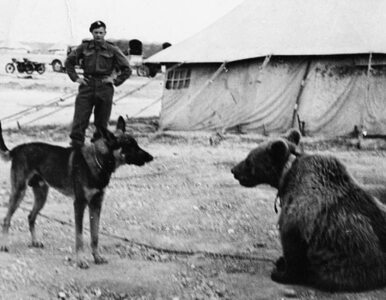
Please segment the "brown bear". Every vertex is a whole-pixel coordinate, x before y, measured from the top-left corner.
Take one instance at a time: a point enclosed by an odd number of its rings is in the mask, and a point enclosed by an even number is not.
[[[333,156],[299,153],[298,148],[301,133],[292,129],[285,138],[278,138],[264,142],[250,152],[248,156],[230,171],[242,186],[251,187],[261,184],[268,184],[277,189],[281,205],[281,209],[278,223],[283,253],[271,275],[274,281],[287,284],[299,284],[310,285],[323,290],[334,291],[357,291],[371,289],[386,285],[386,208],[375,198],[361,188],[341,162]]]

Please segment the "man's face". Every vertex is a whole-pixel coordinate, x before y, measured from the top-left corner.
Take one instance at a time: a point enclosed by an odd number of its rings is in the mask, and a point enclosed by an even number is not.
[[[91,32],[95,41],[103,41],[106,34],[106,31],[104,27],[98,27],[100,28],[96,28]]]

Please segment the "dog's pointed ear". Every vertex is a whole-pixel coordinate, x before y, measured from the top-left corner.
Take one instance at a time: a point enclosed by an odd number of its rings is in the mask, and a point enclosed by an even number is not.
[[[110,142],[115,142],[116,140],[116,138],[114,134],[106,128],[101,128],[102,134],[105,139]]]
[[[119,131],[117,130],[124,132],[126,131],[126,123],[123,117],[121,116],[119,116],[117,123],[116,130]]]

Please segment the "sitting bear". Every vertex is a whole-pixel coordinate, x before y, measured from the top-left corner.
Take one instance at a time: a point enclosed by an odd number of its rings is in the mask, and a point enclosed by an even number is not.
[[[271,275],[272,280],[281,283],[310,285],[323,290],[334,291],[358,291],[380,287],[386,284],[386,207],[359,186],[342,163],[336,157],[313,154],[303,154],[297,151],[301,133],[292,129],[285,138],[278,138],[263,143],[250,152],[248,156],[231,170],[235,177],[242,186],[251,187],[261,184],[268,184],[277,189],[281,205],[281,210],[278,223],[283,253]]]

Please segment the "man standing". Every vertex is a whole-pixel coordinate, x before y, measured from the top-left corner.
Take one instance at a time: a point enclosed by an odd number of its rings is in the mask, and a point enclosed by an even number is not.
[[[91,24],[90,29],[93,39],[89,41],[85,41],[69,54],[65,63],[66,70],[71,80],[75,82],[79,83],[79,90],[75,102],[75,108],[72,127],[70,135],[72,147],[80,147],[84,144],[85,136],[85,132],[89,124],[90,117],[94,108],[94,125],[100,127],[107,127],[111,112],[114,89],[113,85],[118,86],[131,76],[131,70],[128,61],[119,48],[113,44],[105,40],[106,30],[106,25],[101,21],[97,21]],[[80,65],[84,72],[83,77],[79,77],[75,70],[75,65]]]

